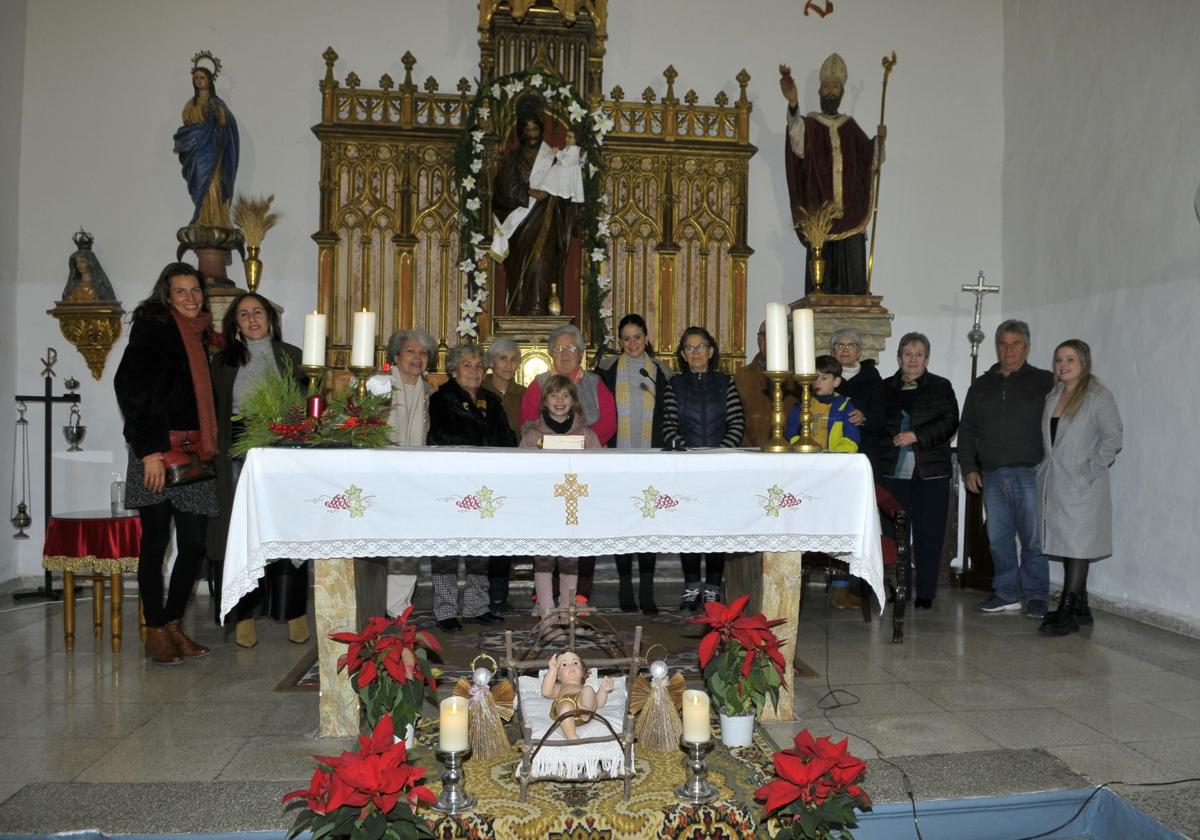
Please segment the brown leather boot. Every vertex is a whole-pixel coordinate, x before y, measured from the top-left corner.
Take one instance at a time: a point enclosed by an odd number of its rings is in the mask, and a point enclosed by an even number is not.
[[[202,657],[210,653],[209,648],[200,645],[188,638],[184,631],[180,619],[167,622],[165,629],[179,651],[184,657],[195,658]]]
[[[144,645],[146,657],[155,664],[162,665],[177,665],[182,663],[183,659],[177,647],[168,634],[165,627],[147,627]]]

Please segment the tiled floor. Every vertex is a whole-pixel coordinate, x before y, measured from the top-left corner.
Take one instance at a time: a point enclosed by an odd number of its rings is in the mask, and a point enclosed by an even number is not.
[[[971,610],[979,594],[943,590],[932,610],[909,617],[904,645],[891,644],[889,622],[863,623],[857,611],[829,611],[816,589],[805,605],[798,655],[821,675],[796,681],[796,722],[767,726],[774,738],[783,743],[802,725],[820,734],[850,733],[852,751],[871,759],[881,753],[907,770],[917,799],[1029,790],[1090,782],[1160,782],[1200,775],[1200,642],[1098,612],[1094,630],[1057,640],[1037,636],[1036,623],[1018,615],[982,615]],[[201,595],[188,617],[196,638],[214,647],[212,656],[168,669],[145,663],[135,633],[120,656],[88,634],[90,602],[80,601],[78,627],[85,631],[72,654],[63,649],[61,605],[0,599],[0,833],[97,827],[111,831],[286,827],[288,820],[277,807],[279,792],[308,781],[314,753],[336,752],[343,743],[316,740],[316,694],[274,691],[305,651],[287,641],[285,627],[259,623],[260,645],[249,651],[235,647],[209,620],[208,599]],[[1200,837],[1195,812],[1175,804],[1200,798],[1193,784],[1179,788],[1117,788],[1178,830]],[[867,786],[879,802],[904,798],[898,770],[875,760]],[[240,797],[249,804],[237,809],[241,822],[224,822],[222,801]],[[836,689],[841,707],[823,713],[828,685]],[[602,606],[616,595],[603,586],[597,597]],[[131,605],[125,627],[136,627]],[[671,601],[663,584],[659,604]]]

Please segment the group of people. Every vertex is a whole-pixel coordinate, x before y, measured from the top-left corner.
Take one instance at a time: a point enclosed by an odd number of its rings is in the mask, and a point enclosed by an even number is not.
[[[1019,612],[1043,620],[1041,631],[1060,636],[1092,621],[1085,586],[1090,562],[1111,554],[1111,496],[1107,472],[1121,446],[1121,421],[1112,394],[1092,375],[1090,348],[1075,338],[1056,347],[1053,373],[1029,365],[1030,335],[1026,323],[1006,320],[996,331],[997,363],[970,387],[961,418],[951,382],[929,371],[930,340],[916,331],[899,339],[897,372],[883,379],[872,360],[861,358],[862,340],[853,329],[838,330],[817,363],[815,435],[824,449],[865,454],[881,484],[909,511],[916,564],[915,607],[928,609],[936,595],[952,472],[950,443],[957,434],[964,485],[983,496],[995,573],[994,594],[978,606],[986,613]],[[185,634],[181,619],[206,554],[219,570],[240,461],[230,455],[242,402],[265,375],[300,371],[298,347],[283,342],[277,309],[259,293],[242,293],[232,303],[216,336],[202,278],[193,266],[175,262],[163,269],[150,295],[134,310],[130,338],[114,381],[130,455],[125,506],[139,509],[143,530],[138,575],[147,626],[146,654],[156,663],[171,665],[209,652]],[[516,381],[521,349],[512,340],[498,339],[487,349],[468,341],[451,350],[446,365],[449,379],[435,391],[425,377],[436,344],[419,330],[398,331],[389,338],[392,442],[402,446],[445,445],[542,447],[547,436],[580,435],[586,447],[637,449],[760,446],[769,434],[769,401],[760,328],[758,356],[732,377],[719,371],[719,343],[703,326],[687,327],[676,345],[677,374],[656,358],[644,318],[631,312],[619,322],[620,353],[603,357],[594,371],[584,370],[585,344],[574,325],[558,326],[547,338],[552,367],[524,387]],[[467,558],[464,586],[458,586],[458,557],[432,558],[435,620],[445,632],[461,630],[463,623],[498,624],[508,610],[509,557]],[[261,586],[233,608],[237,643],[250,648],[257,640],[254,618],[264,613],[288,623],[292,641],[307,642],[307,569],[298,563],[273,563]],[[534,557],[536,614],[546,613],[570,592],[585,604],[590,595],[595,558]],[[655,553],[617,556],[620,609],[655,614]],[[693,610],[720,597],[725,556],[684,554],[680,609]],[[389,612],[400,613],[411,601],[416,579],[413,559],[394,558],[387,593]],[[215,463],[214,473],[176,482],[169,457],[182,438],[199,463]],[[1065,563],[1064,592],[1056,610],[1048,611],[1048,554]],[[164,594],[162,565],[173,522],[178,554]],[[798,433],[799,405],[789,411],[788,436]],[[640,577],[635,591],[632,570],[635,557]]]

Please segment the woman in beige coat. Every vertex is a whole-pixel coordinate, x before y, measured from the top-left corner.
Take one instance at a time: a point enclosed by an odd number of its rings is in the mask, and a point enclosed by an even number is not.
[[[1056,347],[1053,366],[1057,385],[1047,395],[1042,424],[1045,456],[1038,468],[1037,481],[1042,548],[1047,557],[1064,562],[1064,586],[1057,610],[1048,613],[1038,632],[1059,637],[1078,630],[1081,618],[1085,624],[1092,620],[1086,599],[1086,583],[1090,563],[1112,554],[1112,504],[1109,470],[1121,448],[1123,427],[1113,394],[1092,376],[1090,346],[1080,339],[1070,339]]]

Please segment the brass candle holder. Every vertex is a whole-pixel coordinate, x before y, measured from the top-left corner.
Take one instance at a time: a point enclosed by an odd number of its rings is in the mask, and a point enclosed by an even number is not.
[[[471,809],[478,803],[476,798],[464,789],[465,775],[462,762],[471,754],[470,747],[461,751],[444,751],[439,749],[435,751],[436,757],[443,765],[442,790],[437,800],[431,807],[438,812],[450,815],[461,813]]]
[[[761,451],[768,452],[792,452],[792,447],[786,438],[784,433],[786,421],[783,410],[783,384],[792,375],[787,371],[767,371],[765,375],[770,380],[772,387],[772,433],[770,439],[761,447]]]
[[[359,366],[351,365],[350,369],[352,373],[356,378],[355,395],[359,404],[363,403],[366,399],[367,395],[367,379],[374,373],[374,368],[370,366]]]
[[[685,782],[675,787],[674,792],[679,799],[694,805],[710,802],[719,797],[719,790],[707,780],[706,756],[714,749],[714,743],[711,739],[704,742],[693,742],[680,738],[680,746],[685,751],[688,776]]]
[[[318,365],[301,365],[301,369],[308,381],[308,396],[306,408],[306,417],[319,418],[325,407],[325,401],[322,390],[322,381],[325,374],[325,367]]]
[[[796,379],[801,383],[800,422],[799,438],[792,446],[792,450],[796,452],[805,453],[819,452],[823,449],[813,436],[814,417],[811,408],[812,393],[811,388],[817,377],[816,373],[809,374],[797,374]]]

